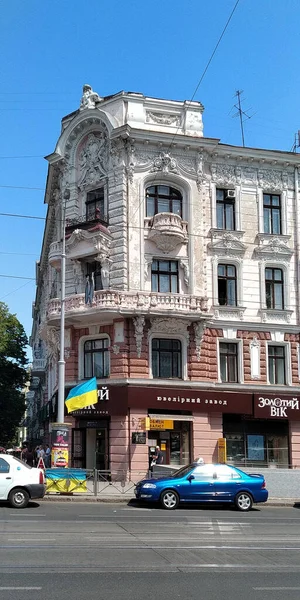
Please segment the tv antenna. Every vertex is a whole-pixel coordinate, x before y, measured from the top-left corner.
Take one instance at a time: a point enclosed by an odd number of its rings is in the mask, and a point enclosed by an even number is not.
[[[235,96],[236,98],[237,96],[237,104],[233,105],[235,106],[233,107],[237,109],[237,113],[234,114],[233,117],[239,117],[240,121],[242,140],[242,144],[244,148],[245,146],[244,133],[244,120],[252,118],[253,115],[249,115],[244,111],[242,110],[242,106],[241,95],[243,94],[243,90],[237,90]]]
[[[294,143],[291,149],[291,152],[297,153],[297,150],[300,146],[300,130],[298,130],[298,131],[295,135],[294,139]]]

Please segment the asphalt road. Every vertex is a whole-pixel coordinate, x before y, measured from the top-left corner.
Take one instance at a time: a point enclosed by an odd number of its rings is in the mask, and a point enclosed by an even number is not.
[[[263,506],[243,515],[230,508],[193,507],[170,512],[157,508],[138,507],[125,504],[98,504],[70,502],[42,502],[31,504],[26,510],[13,510],[7,505],[0,505],[0,600],[40,600],[43,596],[49,600],[115,600],[119,598],[126,600],[156,599],[223,600],[238,598],[245,600],[295,600],[300,598],[300,510],[296,508],[284,508]]]

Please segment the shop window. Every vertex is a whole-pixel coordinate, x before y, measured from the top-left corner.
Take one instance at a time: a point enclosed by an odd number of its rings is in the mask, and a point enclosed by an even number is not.
[[[171,339],[152,339],[152,372],[154,378],[182,378],[182,352],[181,343],[179,340]]]
[[[104,188],[100,188],[87,193],[86,206],[86,220],[87,222],[100,220],[105,221],[104,212]]]
[[[103,338],[101,339],[89,340],[84,343],[84,378],[88,379],[93,377],[100,378],[104,378],[109,376],[109,342],[108,338]]]
[[[182,218],[182,195],[179,190],[165,185],[154,185],[146,188],[146,216],[151,217],[159,213],[173,213],[178,215]]]
[[[236,306],[237,302],[237,285],[236,268],[234,265],[220,264],[218,266],[218,301],[219,305]]]
[[[176,261],[155,260],[152,262],[151,279],[151,288],[153,292],[174,293],[179,293],[178,266],[178,262]]]
[[[276,346],[268,345],[268,360],[269,382],[271,384],[279,384],[286,385],[286,367],[285,346]]]
[[[282,230],[281,215],[281,199],[280,195],[276,194],[263,194],[263,206],[264,228],[264,233],[271,234],[281,234]]]
[[[227,230],[235,230],[236,227],[235,222],[235,194],[234,190],[216,189],[216,200],[217,222],[217,228]]]
[[[284,310],[284,286],[283,273],[282,269],[268,267],[265,270],[265,278],[266,300],[266,307],[269,309],[275,309]]]
[[[219,345],[220,374],[221,382],[238,382],[238,347],[237,343],[227,343],[221,342]]]

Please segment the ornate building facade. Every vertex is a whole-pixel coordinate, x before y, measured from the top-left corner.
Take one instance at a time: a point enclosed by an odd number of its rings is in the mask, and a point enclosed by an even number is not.
[[[61,133],[54,152],[47,157],[49,168],[45,199],[48,209],[40,262],[37,266],[37,290],[33,313],[33,373],[43,382],[38,424],[46,439],[57,412],[57,365],[59,348],[61,239],[64,208],[67,262],[66,273],[65,330],[66,393],[79,382],[96,375],[99,389],[98,403],[66,418],[72,425],[72,465],[107,470],[115,476],[147,470],[150,448],[160,444],[166,464],[184,464],[200,455],[207,461],[217,460],[217,440],[226,436],[228,460],[236,464],[300,464],[299,328],[299,230],[298,154],[224,145],[219,140],[203,137],[202,103],[161,100],[124,92],[102,98],[86,85],[79,109],[63,119]]]

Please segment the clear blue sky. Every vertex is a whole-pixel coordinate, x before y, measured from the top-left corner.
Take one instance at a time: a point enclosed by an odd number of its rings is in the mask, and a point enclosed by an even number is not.
[[[0,211],[45,217],[45,207],[43,203],[47,164],[43,157],[53,151],[60,129],[60,118],[78,108],[83,84],[88,82],[102,97],[123,90],[140,92],[150,96],[183,100],[191,98],[218,39],[237,0],[108,0],[71,0],[13,0],[0,4],[1,42],[0,134]],[[287,150],[291,149],[296,131],[300,128],[299,100],[300,84],[299,53],[300,45],[299,28],[300,0],[240,0],[233,17],[195,98],[204,104],[204,135],[219,138],[224,143],[240,145],[241,141],[238,119],[232,118],[236,89],[244,90],[243,109],[254,115],[245,125],[245,141],[248,146]],[[44,222],[0,216],[0,275],[35,277],[35,261],[39,258]],[[31,306],[35,296],[35,281],[0,277],[0,297],[18,317],[29,336],[31,329]]]

